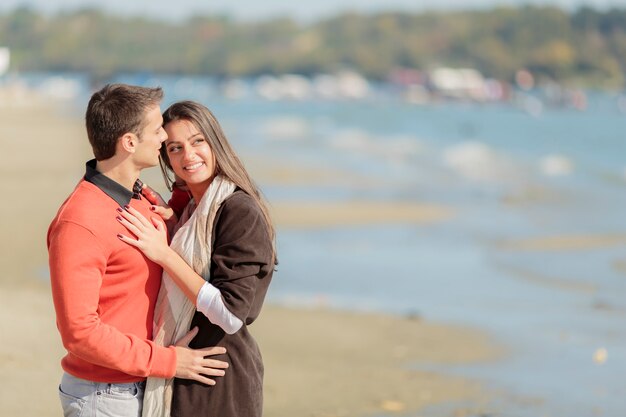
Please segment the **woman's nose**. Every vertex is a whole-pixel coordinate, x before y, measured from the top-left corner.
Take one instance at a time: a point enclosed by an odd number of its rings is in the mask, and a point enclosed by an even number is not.
[[[195,152],[194,151],[193,147],[189,146],[184,146],[182,152],[183,150],[183,158],[186,160],[193,156]]]

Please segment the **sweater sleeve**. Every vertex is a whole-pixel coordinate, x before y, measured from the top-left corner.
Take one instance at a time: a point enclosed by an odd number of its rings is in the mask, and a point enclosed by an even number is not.
[[[180,218],[185,208],[191,199],[189,192],[185,191],[174,184],[173,186],[172,193],[170,199],[167,204],[173,209],[178,218]]]
[[[196,306],[197,310],[201,312],[214,324],[219,326],[228,334],[234,334],[242,327],[243,323],[242,321],[231,313],[226,306],[219,290],[214,286],[208,282],[205,282],[199,292],[197,298]]]
[[[60,222],[49,235],[49,257],[52,294],[57,317],[57,323],[64,347],[72,354],[88,362],[132,375],[144,377],[151,376],[169,378],[175,376],[176,356],[175,347],[161,347],[152,342],[133,335],[123,333],[116,328],[101,321],[98,311],[100,289],[107,263],[107,256],[101,245],[93,234],[82,226],[69,222]]]
[[[214,265],[210,283],[220,291],[224,304],[229,311],[246,324],[250,324],[250,309],[253,304],[260,307],[269,284],[270,276],[262,272],[271,264],[272,250],[271,242],[267,233],[267,225],[260,209],[251,197],[242,192],[238,192],[225,201],[217,218],[214,229],[215,238],[213,246],[212,261]]]

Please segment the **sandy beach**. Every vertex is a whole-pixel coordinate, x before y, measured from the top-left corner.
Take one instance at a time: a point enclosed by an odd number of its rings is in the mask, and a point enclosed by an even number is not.
[[[438,364],[465,363],[492,359],[499,354],[483,334],[472,330],[423,322],[413,319],[370,314],[360,314],[319,309],[297,309],[268,305],[257,323],[252,327],[263,352],[266,370],[265,383],[265,416],[360,416],[403,413],[418,410],[425,406],[448,401],[467,400],[478,408],[490,395],[473,381],[408,369],[411,363]],[[60,411],[56,390],[61,371],[59,362],[64,353],[54,322],[54,312],[48,290],[44,286],[19,288],[2,286],[0,294],[0,329],[5,338],[0,350],[0,370],[4,376],[4,389],[0,390],[0,415],[60,416]],[[458,415],[469,415],[470,410],[461,408]],[[33,388],[37,393],[37,401],[32,401]]]
[[[490,394],[473,381],[417,369],[417,364],[428,366],[496,360],[503,352],[488,336],[478,330],[380,314],[344,312],[320,308],[268,305],[257,323],[252,327],[264,355],[266,373],[265,415],[274,417],[289,416],[351,416],[412,415],[427,406],[464,400],[466,404],[455,412],[457,416],[476,414]],[[56,389],[61,373],[59,361],[64,352],[55,327],[54,314],[47,281],[45,236],[47,227],[58,207],[82,175],[85,161],[91,156],[81,120],[59,105],[29,100],[19,106],[8,105],[4,100],[0,125],[0,172],[3,176],[0,192],[6,199],[0,210],[3,238],[0,243],[0,329],[3,339],[0,349],[0,371],[4,376],[0,399],[0,415],[60,416]],[[278,227],[316,228],[351,222],[373,222],[392,216],[399,221],[425,223],[444,220],[453,214],[452,210],[427,204],[406,206],[359,201],[344,205],[312,204],[305,207],[300,203],[284,201],[274,204]],[[150,184],[161,184],[155,169],[144,177]],[[274,177],[286,175],[281,167]],[[302,174],[294,173],[293,178],[303,178]]]

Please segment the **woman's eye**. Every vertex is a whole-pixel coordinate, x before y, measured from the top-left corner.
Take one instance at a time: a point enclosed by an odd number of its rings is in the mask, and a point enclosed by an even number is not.
[[[201,143],[205,141],[204,140],[203,138],[199,138],[195,140],[194,143],[195,144]]]
[[[171,146],[173,147],[169,147],[168,150],[169,153],[172,153],[177,151],[181,149],[180,148],[179,146]]]

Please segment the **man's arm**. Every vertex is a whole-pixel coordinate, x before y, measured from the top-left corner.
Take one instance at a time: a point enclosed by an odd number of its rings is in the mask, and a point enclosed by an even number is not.
[[[74,355],[88,362],[136,376],[152,376],[170,378],[176,374],[176,347],[160,347],[154,343],[131,334],[123,333],[113,326],[101,322],[98,310],[100,289],[106,266],[106,255],[102,246],[91,232],[79,225],[69,222],[60,222],[51,232],[49,238],[49,255],[52,292],[57,318],[57,324],[65,348]]]

